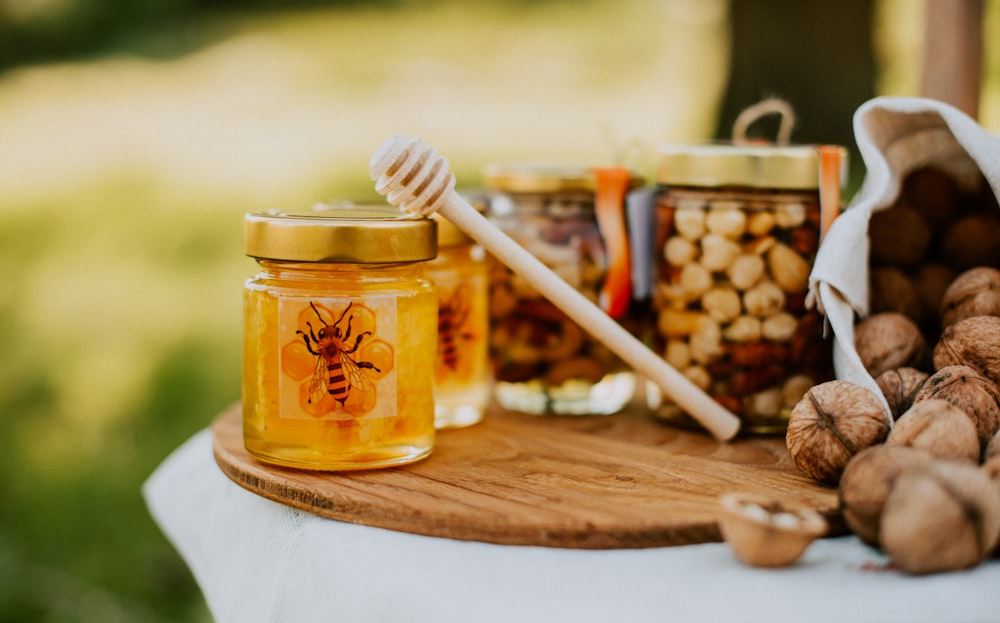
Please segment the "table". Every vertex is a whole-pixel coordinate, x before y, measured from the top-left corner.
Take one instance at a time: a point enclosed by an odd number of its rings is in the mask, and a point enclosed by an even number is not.
[[[886,557],[849,535],[815,541],[796,566],[777,570],[753,569],[738,562],[723,542],[635,549],[581,549],[500,544],[420,535],[330,519],[255,495],[223,474],[214,460],[212,430],[199,431],[163,462],[142,488],[151,514],[192,570],[216,621],[412,621],[416,622],[499,621],[747,621],[852,621],[963,622],[1000,621],[1000,561],[994,559],[970,571],[911,578],[890,567]],[[634,436],[641,425],[625,417],[619,425],[614,419],[558,420],[558,425],[584,432],[611,430],[615,436]],[[667,435],[662,443],[667,454],[673,442]]]

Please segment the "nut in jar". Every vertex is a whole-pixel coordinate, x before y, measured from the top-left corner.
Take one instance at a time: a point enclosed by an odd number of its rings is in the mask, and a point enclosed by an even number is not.
[[[658,156],[657,181],[661,191],[656,209],[656,281],[653,293],[655,346],[668,362],[741,418],[744,433],[779,433],[785,429],[789,412],[810,387],[833,377],[830,343],[823,336],[823,316],[806,305],[808,280],[830,206],[821,204],[820,174],[821,160],[833,160],[838,169],[835,185],[837,210],[843,150],[811,147],[726,144],[661,147]],[[656,417],[683,426],[694,422],[651,385],[646,394]]]
[[[486,215],[494,224],[586,297],[598,304],[625,327],[636,333],[643,314],[632,300],[631,264],[626,211],[628,193],[643,181],[625,169],[521,165],[494,165],[485,171],[485,183],[491,194]],[[535,414],[605,415],[619,411],[633,398],[637,382],[634,373],[608,348],[596,340],[522,278],[501,263],[493,261],[490,276],[490,351],[497,402],[506,409]]]

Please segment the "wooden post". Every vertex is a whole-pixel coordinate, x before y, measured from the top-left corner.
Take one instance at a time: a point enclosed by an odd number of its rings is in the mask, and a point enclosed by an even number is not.
[[[925,0],[925,10],[924,51],[921,95],[951,104],[974,118],[978,118],[981,81],[983,40],[982,21],[984,10],[983,0]]]

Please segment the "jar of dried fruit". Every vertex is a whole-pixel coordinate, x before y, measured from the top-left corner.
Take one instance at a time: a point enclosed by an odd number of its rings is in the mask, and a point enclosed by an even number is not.
[[[489,193],[487,216],[496,225],[574,287],[631,330],[639,331],[636,310],[631,304],[633,290],[626,210],[628,192],[642,185],[642,178],[623,168],[594,169],[582,167],[512,166],[488,166],[483,177]],[[491,360],[495,376],[495,393],[498,403],[507,409],[536,414],[604,415],[619,411],[635,396],[636,380],[632,371],[610,351],[510,269],[493,260],[490,273]]]
[[[656,319],[653,342],[665,360],[743,419],[743,432],[776,433],[784,430],[790,410],[811,386],[832,378],[832,358],[821,315],[806,305],[808,280],[824,226],[839,208],[839,194],[845,156],[840,147],[723,143],[719,144],[663,146],[658,150],[656,181],[661,190],[656,211],[656,282],[652,296]],[[651,385],[647,393],[649,405],[658,418],[683,425],[694,422]]]

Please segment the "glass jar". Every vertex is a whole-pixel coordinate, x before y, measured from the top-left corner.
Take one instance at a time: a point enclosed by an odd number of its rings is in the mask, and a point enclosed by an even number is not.
[[[495,166],[486,168],[484,179],[490,194],[486,215],[492,222],[571,285],[603,308],[630,330],[636,330],[637,318],[629,304],[631,299],[630,274],[624,205],[627,192],[643,181],[626,170],[615,195],[598,214],[596,173],[587,167]],[[506,409],[535,414],[603,415],[618,412],[635,396],[636,376],[615,354],[591,336],[513,271],[494,259],[490,272],[491,358],[497,402]]]
[[[248,214],[245,218],[245,252],[260,264],[260,272],[244,284],[243,404],[244,440],[247,450],[260,460],[285,466],[321,470],[347,470],[401,465],[421,459],[431,452],[435,440],[433,381],[433,367],[425,364],[435,356],[437,328],[437,296],[433,285],[423,274],[423,262],[436,257],[436,224],[430,219],[405,219],[396,208],[380,208],[325,210],[295,213]]]
[[[467,427],[481,421],[490,399],[490,379],[488,355],[488,270],[485,250],[448,220],[435,215],[438,225],[438,257],[426,264],[426,273],[437,286],[439,299],[438,318],[438,346],[435,370],[435,425],[438,429]]]
[[[830,211],[839,209],[840,175],[836,181],[836,205],[820,205],[820,150],[815,147],[721,144],[666,146],[658,152],[657,181],[661,189],[656,212],[656,282],[652,299],[656,317],[654,344],[666,360],[743,420],[741,432],[763,434],[784,432],[790,410],[811,386],[833,378],[831,344],[824,336],[822,315],[806,305],[808,279],[821,237],[821,224]],[[651,385],[647,389],[647,401],[656,416],[674,424],[696,426],[692,420]],[[835,155],[843,161],[843,149],[835,149]]]

